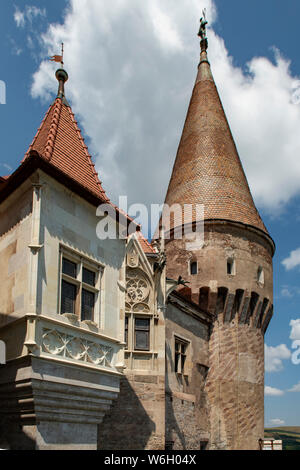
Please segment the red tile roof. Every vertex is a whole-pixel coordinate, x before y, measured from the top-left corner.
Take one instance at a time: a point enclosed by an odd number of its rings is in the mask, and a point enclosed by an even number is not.
[[[156,254],[156,252],[154,248],[153,247],[144,236],[141,231],[137,231],[136,234],[136,235],[143,250],[145,254]]]
[[[66,103],[64,99],[57,97],[46,114],[37,133],[24,158],[23,163],[32,151],[36,151],[44,159],[59,170],[83,186],[89,191],[106,202],[110,201],[102,187],[93,163],[70,106]]]

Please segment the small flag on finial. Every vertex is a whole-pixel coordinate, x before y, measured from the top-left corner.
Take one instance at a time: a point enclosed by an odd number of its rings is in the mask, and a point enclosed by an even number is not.
[[[62,54],[60,55],[53,55],[50,59],[50,61],[59,62],[63,65],[64,64],[63,59],[64,48],[64,44],[62,42]]]

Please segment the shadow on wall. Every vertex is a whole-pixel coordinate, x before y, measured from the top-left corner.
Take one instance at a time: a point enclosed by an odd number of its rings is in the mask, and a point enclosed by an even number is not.
[[[105,416],[102,423],[98,427],[98,450],[145,450],[151,436],[156,430],[155,424],[149,416],[127,378],[123,377],[120,384],[120,393],[117,399],[113,404],[110,410]]]
[[[0,450],[35,450],[35,440],[32,436],[32,438],[24,432],[23,427],[14,422],[12,422],[8,419],[0,417]],[[0,375],[1,373],[1,367],[4,366],[0,366]],[[31,426],[28,427],[31,428]]]
[[[171,396],[166,394],[166,420],[165,437],[166,441],[172,442],[174,434],[176,435],[180,442],[182,450],[187,450],[187,445],[184,433],[180,427],[177,422],[177,418],[172,405]],[[170,346],[167,342],[166,344],[166,361],[170,363],[171,370],[174,370],[174,363]],[[166,376],[166,390],[170,390],[169,378],[167,373]]]

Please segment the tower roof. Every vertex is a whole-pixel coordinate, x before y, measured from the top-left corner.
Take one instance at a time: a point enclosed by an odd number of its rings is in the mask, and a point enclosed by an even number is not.
[[[170,206],[174,204],[204,204],[204,220],[227,220],[249,225],[268,233],[255,206],[249,187],[215,83],[207,56],[207,40],[202,31],[201,36],[201,53],[197,76],[192,95],[174,166],[165,201]],[[170,229],[176,227],[176,222],[172,221]],[[195,220],[195,210],[192,216]]]
[[[56,77],[59,83],[57,96],[49,108],[30,146],[18,168],[10,175],[6,177],[0,177],[0,201],[4,200],[27,178],[37,169],[41,169],[94,205],[107,204],[113,207],[116,212],[117,221],[123,224],[132,225],[129,230],[139,229],[139,225],[135,223],[131,217],[110,201],[105,192],[100,181],[93,162],[76,121],[71,108],[65,97],[64,85],[68,78],[68,74],[62,67],[56,71]],[[53,56],[61,59],[61,56]]]
[[[79,129],[72,110],[65,97],[64,90],[64,83],[68,80],[68,75],[64,69],[60,69],[55,73],[59,83],[58,95],[48,110],[23,160],[23,163],[34,150],[39,154],[39,156],[47,161],[61,172],[83,186],[89,191],[104,201],[109,201],[102,187],[87,147]]]

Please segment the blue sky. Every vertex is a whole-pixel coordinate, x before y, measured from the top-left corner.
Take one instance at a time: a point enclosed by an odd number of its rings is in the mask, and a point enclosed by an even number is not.
[[[2,137],[0,143],[0,174],[7,175],[17,167],[32,140],[55,93],[57,85],[54,75],[55,65],[45,61],[46,56],[59,53],[61,39],[66,43],[65,64],[71,78],[66,86],[67,94],[85,135],[105,189],[116,200],[119,193],[128,195],[130,202],[161,202],[168,182],[196,72],[199,50],[196,34],[202,6],[214,7],[215,11],[210,10],[209,51],[213,71],[258,208],[277,246],[274,262],[274,297],[275,313],[266,335],[267,359],[265,412],[266,424],[300,425],[300,391],[288,391],[300,382],[300,366],[292,363],[291,320],[300,319],[300,256],[296,252],[290,262],[283,263],[300,245],[300,134],[300,104],[293,98],[299,87],[300,67],[298,40],[300,5],[299,0],[289,0],[284,4],[276,0],[239,2],[232,0],[181,1],[167,0],[156,1],[117,0],[112,7],[107,0],[39,0],[17,1],[1,1],[0,9],[1,51],[2,63],[0,78],[7,84],[6,105],[0,105]],[[293,335],[300,340],[300,333],[298,329]],[[66,17],[66,7],[72,7]]]

